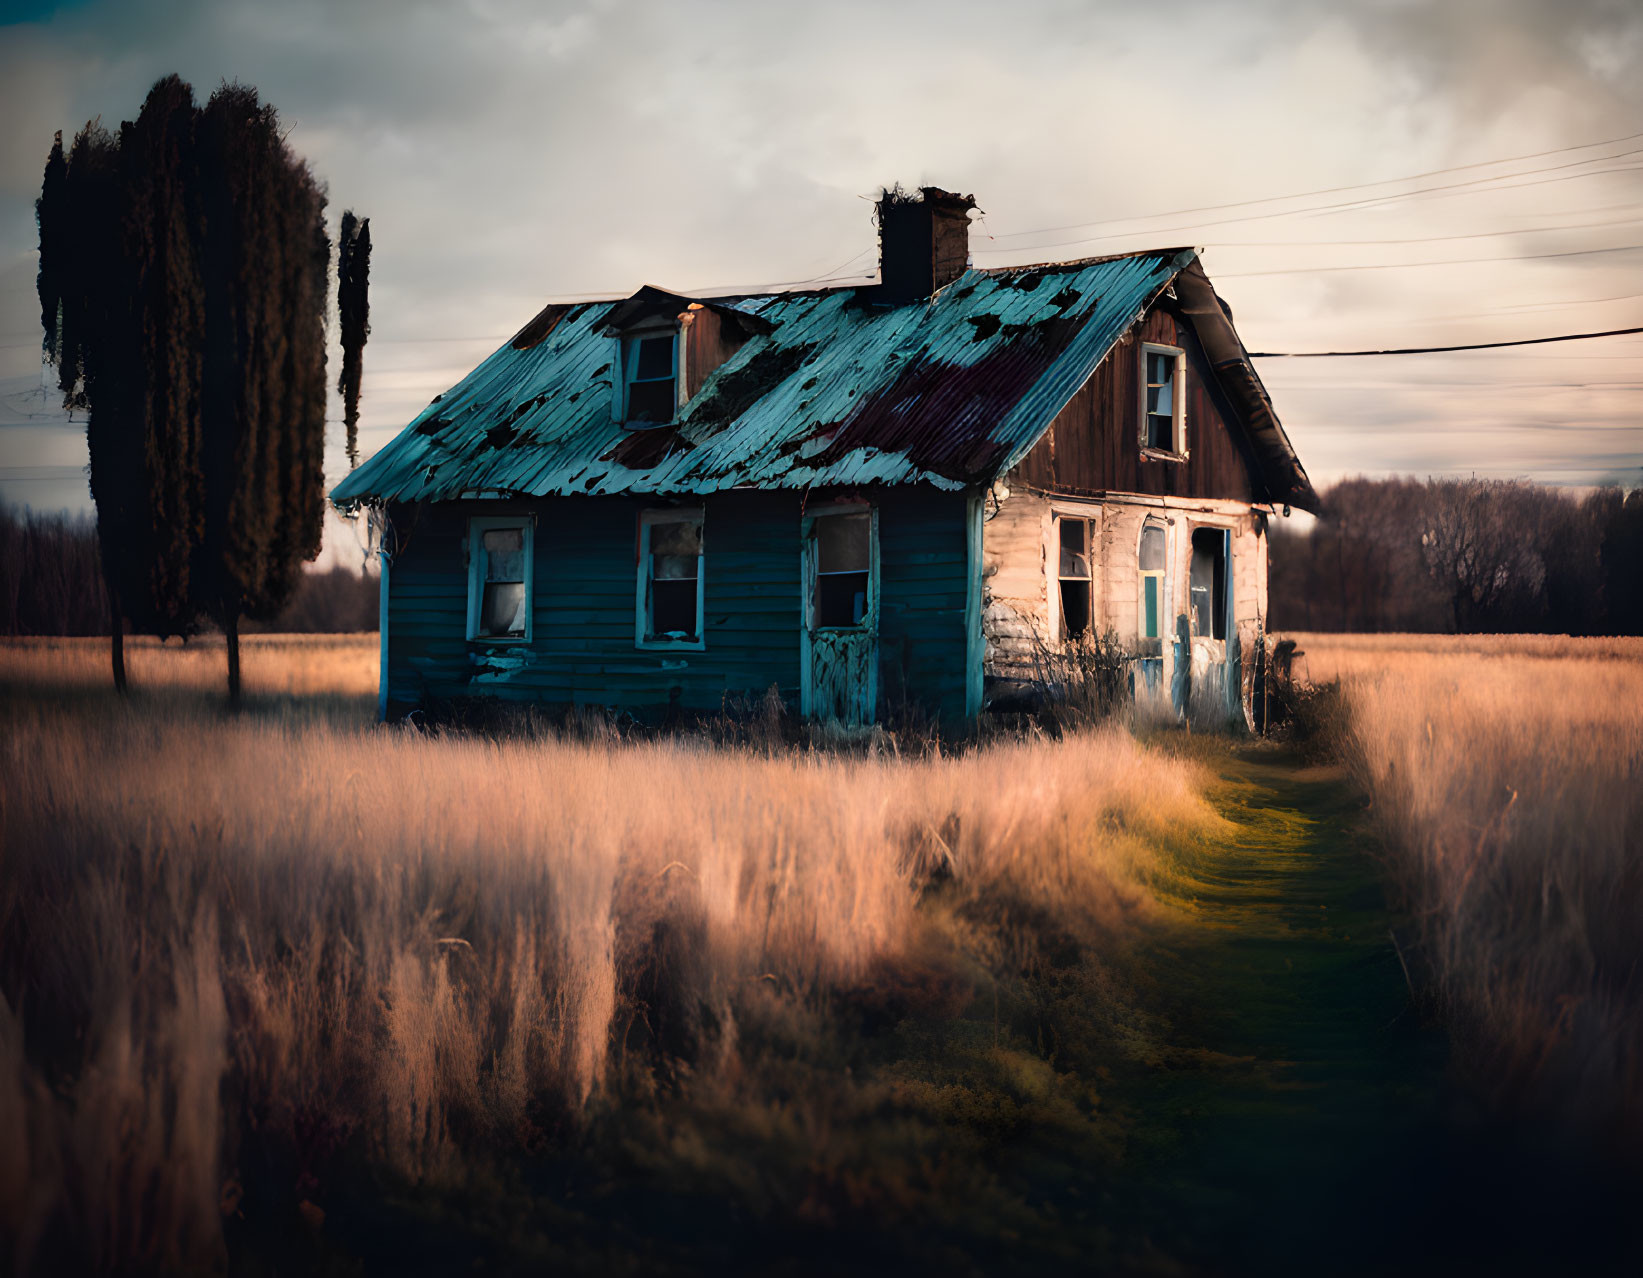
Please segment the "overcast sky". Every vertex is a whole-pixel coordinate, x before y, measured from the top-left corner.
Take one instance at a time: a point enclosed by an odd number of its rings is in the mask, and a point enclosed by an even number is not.
[[[39,374],[34,201],[54,130],[132,118],[152,81],[176,70],[205,98],[225,78],[252,84],[279,109],[294,145],[328,186],[333,224],[346,207],[372,218],[372,337],[367,348],[361,442],[371,453],[555,295],[626,293],[646,281],[686,290],[872,273],[871,195],[885,182],[932,183],[974,194],[986,214],[971,236],[977,266],[1056,260],[1166,244],[1198,245],[1251,350],[1281,351],[1445,344],[1643,325],[1643,5],[1635,0],[1177,3],[840,3],[467,0],[420,4],[404,0],[93,0],[58,5],[0,0],[0,497],[40,508],[87,505],[83,430],[64,422]],[[1558,484],[1643,483],[1643,337],[1494,353],[1260,363],[1282,419],[1315,481],[1363,473],[1522,475]],[[335,424],[329,474],[342,474],[341,426]]]

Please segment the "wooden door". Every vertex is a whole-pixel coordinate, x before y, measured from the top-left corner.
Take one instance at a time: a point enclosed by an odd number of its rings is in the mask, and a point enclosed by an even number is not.
[[[878,686],[879,564],[876,509],[864,503],[823,507],[806,515],[803,526],[802,578],[804,589],[804,645],[801,686],[801,711],[807,717],[848,727],[863,726],[874,721]]]

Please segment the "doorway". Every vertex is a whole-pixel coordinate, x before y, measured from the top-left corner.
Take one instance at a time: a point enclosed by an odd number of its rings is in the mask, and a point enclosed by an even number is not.
[[[806,717],[855,728],[873,722],[877,696],[878,666],[879,565],[876,509],[864,503],[822,507],[805,516],[802,527],[802,577],[804,588],[804,638],[801,677],[801,711]]]

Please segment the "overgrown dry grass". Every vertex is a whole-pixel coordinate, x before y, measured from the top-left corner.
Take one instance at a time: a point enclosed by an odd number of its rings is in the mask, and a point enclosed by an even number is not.
[[[241,639],[243,689],[248,697],[374,697],[377,689],[378,637],[374,634],[244,635]],[[102,694],[110,683],[109,641],[105,638],[53,637],[0,637],[0,669],[7,685],[45,691]],[[185,642],[175,639],[163,643],[149,636],[127,636],[125,655],[132,691],[138,695],[185,690],[225,694],[227,673],[224,640],[220,635],[203,635]]]
[[[1347,756],[1369,794],[1396,873],[1417,916],[1419,969],[1429,976],[1478,1075],[1511,1105],[1545,1106],[1559,1117],[1620,1124],[1624,1142],[1643,1144],[1643,640],[1542,637],[1299,636],[1312,679],[1341,678],[1349,714]]]
[[[1012,1065],[998,1043],[998,980],[1042,964],[1042,944],[1116,952],[1154,907],[1143,880],[1169,840],[1216,828],[1198,764],[1156,753],[1115,731],[920,760],[736,752],[688,742],[588,745],[566,740],[500,741],[372,727],[355,702],[267,700],[237,719],[188,692],[217,685],[194,652],[138,650],[134,681],[177,689],[123,703],[86,687],[105,678],[100,647],[41,643],[6,646],[0,671],[0,858],[0,1233],[16,1241],[15,1265],[194,1270],[220,1264],[226,1228],[250,1211],[278,1230],[318,1217],[339,1163],[363,1164],[410,1190],[456,1184],[512,1154],[572,1144],[604,1115],[664,1094],[756,1113],[805,1152],[794,1161],[852,1202],[877,1202],[825,1104],[791,1087],[791,1061],[844,1053],[831,1079],[849,1075],[840,1027],[953,1015],[993,989],[995,1069],[1018,1076],[1007,1085],[1076,1116],[1094,1102],[1055,1098],[1063,1085],[1036,1060]],[[247,683],[254,689],[359,695],[357,662],[345,644],[316,639],[325,661],[273,678],[280,642],[248,642]],[[701,1165],[709,1154],[660,1127],[674,1158]],[[933,1114],[954,1103],[956,1081],[925,1096]],[[49,696],[79,681],[81,700]]]

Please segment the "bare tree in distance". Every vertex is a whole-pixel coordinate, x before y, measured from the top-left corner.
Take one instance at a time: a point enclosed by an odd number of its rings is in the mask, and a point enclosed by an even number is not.
[[[1318,522],[1308,534],[1275,527],[1271,541],[1270,624],[1276,629],[1434,632],[1643,633],[1643,490],[1627,495],[1613,487],[1578,496],[1522,480],[1357,478],[1340,482],[1325,492]]]
[[[1507,481],[1467,479],[1431,483],[1420,534],[1423,557],[1432,578],[1447,597],[1457,632],[1476,630],[1482,618],[1508,611],[1521,615],[1545,585],[1545,565],[1504,501]]]
[[[109,598],[115,684],[124,691],[123,624],[159,635],[190,634],[205,616],[221,625],[228,639],[229,699],[240,700],[238,620],[274,616],[292,594],[303,561],[319,551],[323,493],[326,283],[330,249],[323,222],[324,195],[306,166],[286,145],[274,111],[249,86],[223,85],[201,111],[189,86],[173,74],[154,84],[137,119],[111,135],[93,122],[64,156],[60,134],[49,158],[37,211],[41,253],[39,283],[46,356],[56,367],[66,406],[87,410],[92,487]]]

